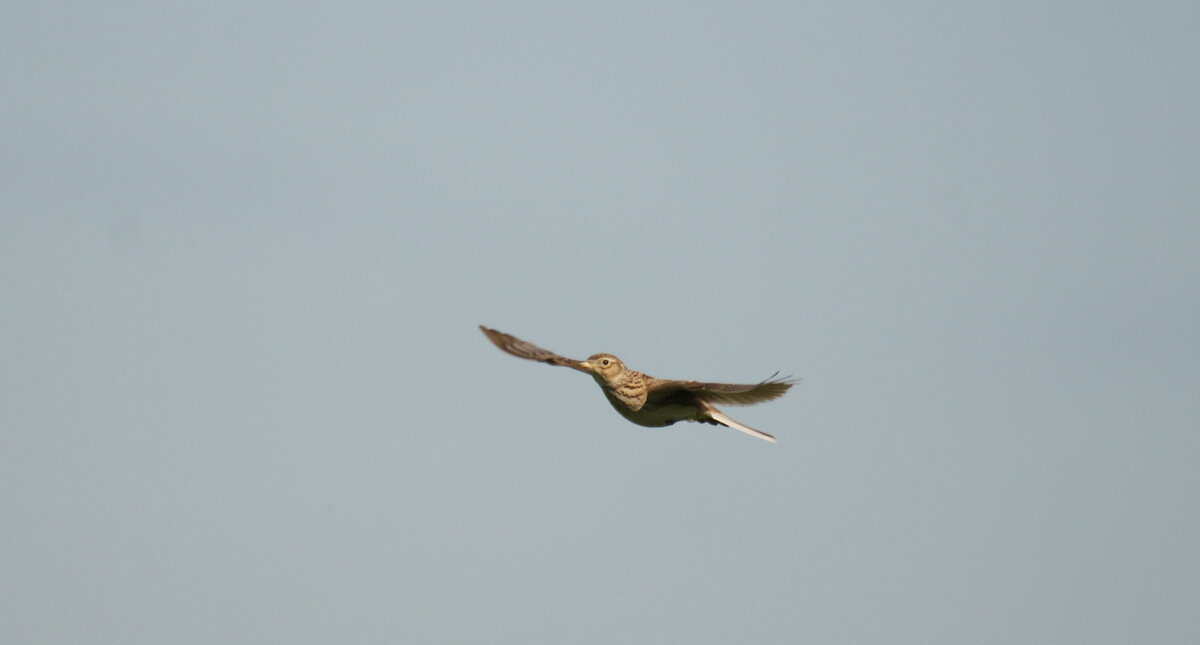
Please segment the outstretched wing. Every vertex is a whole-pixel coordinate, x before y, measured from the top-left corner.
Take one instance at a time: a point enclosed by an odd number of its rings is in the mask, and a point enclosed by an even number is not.
[[[480,325],[480,329],[487,338],[500,349],[507,353],[520,358],[542,362],[553,365],[563,366],[587,372],[582,366],[582,362],[564,357],[503,332]]]
[[[777,378],[778,373],[757,384],[733,384],[655,379],[649,386],[648,396],[652,399],[667,399],[679,394],[688,393],[704,401],[732,405],[751,405],[775,399],[785,394],[796,381],[786,378]]]

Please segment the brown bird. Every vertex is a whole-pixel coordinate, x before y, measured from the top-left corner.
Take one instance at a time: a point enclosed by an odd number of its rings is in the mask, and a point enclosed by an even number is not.
[[[595,380],[612,406],[625,418],[635,424],[648,427],[668,426],[680,421],[691,421],[726,426],[771,442],[777,441],[773,436],[739,423],[715,408],[712,404],[749,405],[778,398],[788,391],[795,381],[771,377],[759,383],[746,385],[658,379],[629,369],[615,356],[606,353],[594,354],[584,361],[566,358],[505,333],[481,325],[480,329],[489,340],[506,353],[522,358],[570,368],[590,374]]]

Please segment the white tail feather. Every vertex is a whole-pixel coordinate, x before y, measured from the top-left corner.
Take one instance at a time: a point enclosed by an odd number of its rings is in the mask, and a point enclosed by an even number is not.
[[[709,406],[708,412],[711,418],[721,424],[740,431],[755,437],[771,442],[776,444],[776,440],[773,436],[739,423],[713,407]]]

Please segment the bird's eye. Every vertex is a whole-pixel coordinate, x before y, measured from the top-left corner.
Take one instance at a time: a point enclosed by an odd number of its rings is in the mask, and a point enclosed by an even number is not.
[[[610,364],[610,360],[608,359],[603,359],[602,361],[602,365],[605,366],[611,365]]]

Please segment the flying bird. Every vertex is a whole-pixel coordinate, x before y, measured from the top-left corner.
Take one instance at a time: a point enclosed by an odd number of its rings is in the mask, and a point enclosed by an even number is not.
[[[632,423],[648,427],[665,427],[685,420],[729,427],[773,443],[777,440],[770,435],[737,422],[716,408],[713,404],[748,405],[776,399],[786,393],[795,381],[776,378],[777,374],[757,384],[731,384],[659,379],[629,369],[615,356],[605,353],[594,354],[584,361],[566,358],[508,334],[479,325],[483,334],[501,350],[516,357],[574,369],[591,375],[615,410]]]

